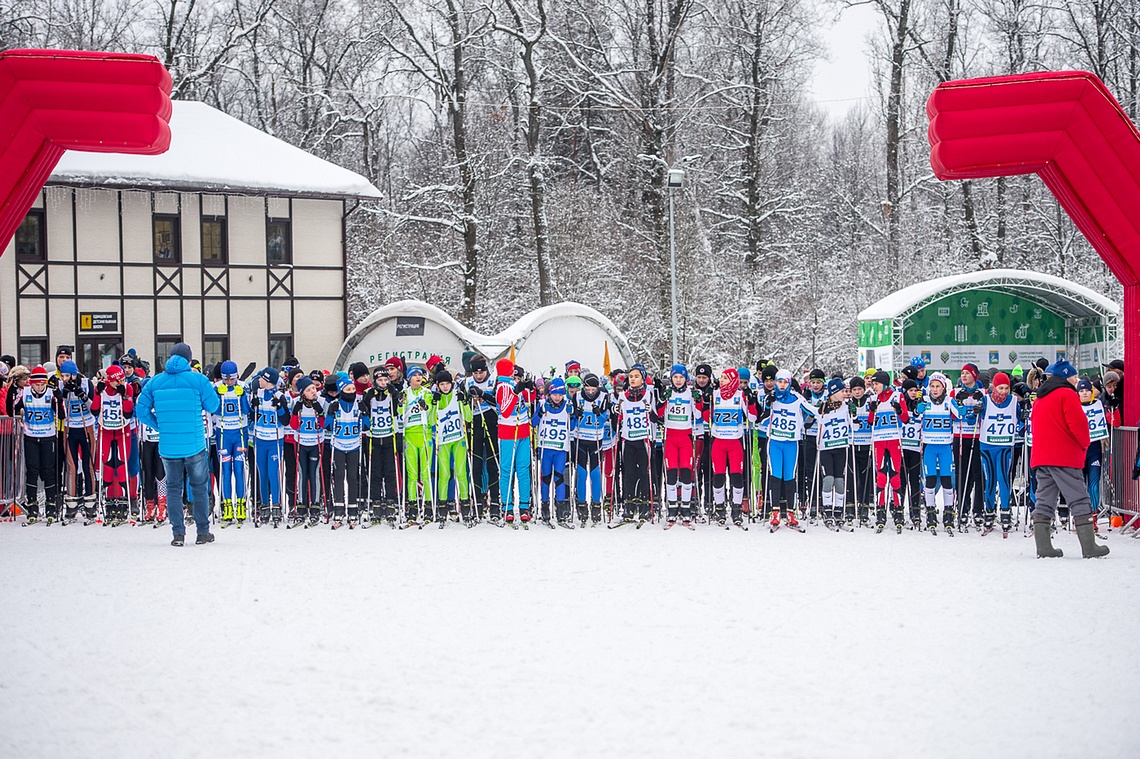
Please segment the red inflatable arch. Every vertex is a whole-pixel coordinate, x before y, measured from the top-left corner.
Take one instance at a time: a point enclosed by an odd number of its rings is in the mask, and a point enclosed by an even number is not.
[[[65,150],[151,154],[164,153],[170,145],[171,77],[159,61],[152,56],[52,50],[9,50],[0,55],[0,255],[7,245]]]
[[[936,88],[927,103],[932,166],[938,179],[963,179],[1037,173],[1123,285],[1126,375],[1125,424],[1136,425],[1140,418],[1140,147],[1140,133],[1098,77],[1086,72],[1044,72],[1035,74],[945,82]]]

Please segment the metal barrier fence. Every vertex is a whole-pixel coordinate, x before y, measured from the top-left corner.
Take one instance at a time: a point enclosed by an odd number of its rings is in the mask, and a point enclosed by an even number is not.
[[[22,419],[11,417],[0,416],[0,517],[9,518],[14,516],[16,505],[23,502],[25,495],[25,476]]]
[[[1124,526],[1140,527],[1140,483],[1131,478],[1133,468],[1137,461],[1137,451],[1140,444],[1140,429],[1133,427],[1119,427],[1111,430],[1110,445],[1109,469],[1102,482],[1102,496],[1104,504],[1114,513],[1119,513],[1123,518]]]

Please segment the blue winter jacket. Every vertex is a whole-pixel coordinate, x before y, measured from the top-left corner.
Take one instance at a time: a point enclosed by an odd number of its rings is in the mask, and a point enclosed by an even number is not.
[[[203,413],[216,414],[220,407],[220,397],[211,382],[202,374],[191,370],[188,362],[180,356],[173,356],[165,363],[165,371],[152,378],[143,388],[135,407],[137,416],[143,424],[159,431],[159,453],[161,457],[173,459],[187,458],[205,450],[206,444]]]

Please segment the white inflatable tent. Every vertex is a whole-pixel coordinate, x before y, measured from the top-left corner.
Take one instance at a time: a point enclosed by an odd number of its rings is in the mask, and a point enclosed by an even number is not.
[[[386,305],[369,314],[350,334],[342,346],[335,367],[338,371],[359,360],[373,368],[395,354],[407,363],[422,364],[432,355],[440,355],[450,369],[460,371],[464,351],[477,351],[492,361],[508,355],[513,344],[516,362],[532,374],[548,374],[551,367],[561,376],[566,361],[577,360],[584,368],[601,373],[607,342],[612,368],[626,368],[635,361],[626,338],[609,319],[594,309],[578,303],[562,303],[534,310],[526,314],[505,330],[495,335],[483,335],[467,328],[438,307],[418,300],[405,300]]]

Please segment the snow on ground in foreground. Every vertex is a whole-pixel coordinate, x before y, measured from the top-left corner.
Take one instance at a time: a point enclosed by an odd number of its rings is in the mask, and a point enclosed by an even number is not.
[[[1132,716],[1140,695],[1134,653],[1140,573],[1140,542],[1113,535],[1107,560],[1082,561],[1074,534],[1060,536],[1064,560],[1035,560],[1031,539],[917,534],[846,534],[674,529],[499,530],[492,527],[390,531],[219,530],[215,545],[171,548],[169,529],[19,526],[0,524],[1,605],[7,641],[0,658],[0,755],[7,757],[359,756],[472,757],[1137,757],[1140,733]]]

